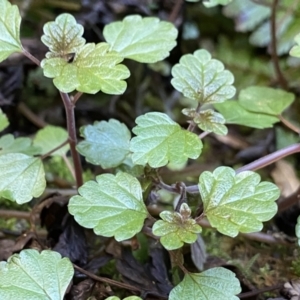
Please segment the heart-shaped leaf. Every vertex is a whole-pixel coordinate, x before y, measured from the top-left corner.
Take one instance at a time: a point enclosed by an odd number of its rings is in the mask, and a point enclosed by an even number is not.
[[[260,129],[273,127],[273,124],[279,122],[279,118],[275,116],[261,113],[257,113],[251,112],[247,110],[237,101],[224,101],[226,102],[214,104],[214,106],[223,116],[226,120],[226,124],[235,124],[242,125],[254,128],[258,128]]]
[[[75,90],[86,93],[94,94],[101,90],[105,93],[112,94],[122,94],[125,90],[127,85],[124,79],[129,77],[130,73],[125,65],[119,64],[123,59],[119,54],[113,51],[109,53],[109,45],[105,43],[100,43],[96,45],[90,42],[78,50],[73,62],[69,62],[65,59],[60,57],[47,58],[41,61],[41,65],[44,71],[45,77],[53,78],[54,85],[61,91],[67,93],[71,92]]]
[[[197,239],[197,234],[202,231],[201,227],[197,224],[194,219],[190,218],[191,211],[187,204],[183,203],[180,208],[180,212],[174,212],[164,211],[159,215],[162,219],[155,222],[152,229],[154,235],[161,236],[160,241],[163,246],[168,250],[172,250],[177,249],[182,247],[184,243],[194,243]]]
[[[114,119],[110,119],[108,122],[104,121],[94,123],[94,125],[88,125],[80,128],[81,135],[86,139],[77,145],[77,150],[85,157],[87,161],[95,165],[99,165],[103,168],[111,168],[119,166],[124,160],[129,153],[129,142],[132,135],[126,125]]]
[[[47,46],[51,52],[46,53],[47,58],[58,56],[64,57],[64,56],[72,54],[76,54],[85,44],[85,40],[82,36],[84,29],[82,25],[78,24],[73,16],[69,14],[65,13],[58,16],[54,21],[48,22],[44,25],[43,29],[44,33],[41,38],[42,42]]]
[[[250,171],[246,171],[236,174],[234,170],[228,167],[219,167],[213,173],[206,171],[201,174],[199,178],[199,189],[202,199],[204,207],[204,212],[208,219],[212,227],[214,227],[220,232],[228,236],[235,237],[240,232],[248,233],[260,231],[263,226],[262,222],[270,220],[277,213],[277,206],[275,202],[278,198],[280,194],[278,187],[272,183],[268,182],[260,182],[260,176],[254,172]]]
[[[169,300],[190,300],[194,299],[209,300],[238,300],[239,298],[235,295],[241,292],[240,284],[234,273],[227,269],[220,267],[212,268],[201,273],[191,273],[185,274],[183,281],[176,286],[171,292],[169,296]]]
[[[130,238],[140,231],[147,215],[147,210],[143,201],[142,190],[139,181],[134,177],[126,173],[119,172],[116,176],[109,174],[103,174],[96,177],[97,182],[93,181],[89,181],[79,188],[79,195],[74,196],[70,199],[69,206],[69,212],[73,215],[79,224],[86,228],[93,228],[95,233],[99,235],[110,237],[114,236],[117,241],[125,240]]]
[[[19,205],[30,201],[34,197],[39,197],[43,192],[46,186],[45,175],[42,162],[39,158],[35,158],[24,154],[18,153],[9,153],[11,154],[0,155],[0,196],[9,200],[16,201]]]
[[[34,145],[42,149],[40,154],[45,154],[49,152],[59,146],[63,143],[68,139],[68,135],[67,131],[63,128],[56,126],[49,125],[39,130],[36,135],[34,139]],[[69,144],[66,144],[66,145],[52,153],[51,152],[51,156],[64,156],[69,149]]]
[[[22,47],[20,39],[20,29],[21,17],[17,5],[11,5],[10,1],[4,0],[0,0],[0,59],[0,63],[13,53],[22,51]]]
[[[31,249],[20,251],[20,254],[15,254],[9,258],[7,262],[0,262],[0,299],[13,299],[36,300],[63,300],[65,293],[74,273],[74,270],[72,264],[68,258],[61,258],[60,254],[56,252],[48,250],[45,250],[40,253],[38,251]]]
[[[200,155],[202,148],[202,143],[196,134],[183,129],[175,122],[164,113],[152,112],[138,117],[136,120],[137,126],[132,130],[137,136],[131,139],[130,150],[133,152],[132,159],[135,164],[144,165],[148,163],[151,167],[156,168],[163,166],[169,163],[180,164],[186,162],[189,157],[195,159]]]
[[[162,60],[168,56],[170,51],[175,47],[178,32],[174,25],[169,22],[161,21],[157,18],[153,17],[147,17],[143,18],[138,15],[132,15],[126,17],[121,21],[111,23],[105,26],[103,33],[106,41],[111,45],[111,49],[116,51],[123,57],[146,63],[153,63]]]
[[[235,95],[236,89],[232,86],[234,79],[232,73],[227,70],[224,70],[224,66],[220,61],[213,59],[208,51],[202,49],[194,52],[194,54],[187,54],[182,56],[179,63],[172,68],[172,74],[173,78],[171,82],[175,89],[183,93],[185,97],[198,101],[200,104],[209,103],[215,103],[222,102],[233,97]]]

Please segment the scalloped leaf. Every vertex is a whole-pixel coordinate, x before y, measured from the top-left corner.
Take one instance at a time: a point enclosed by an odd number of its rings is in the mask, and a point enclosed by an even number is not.
[[[161,244],[168,250],[172,250],[180,248],[186,243],[193,244],[197,239],[197,234],[201,232],[202,228],[198,225],[194,219],[190,218],[191,212],[189,207],[186,203],[182,203],[179,213],[175,212],[164,211],[159,214],[162,219],[155,222],[152,229],[153,234],[161,237],[160,240]]]
[[[46,53],[47,58],[58,56],[62,57],[69,54],[76,53],[83,47],[85,43],[85,39],[82,37],[84,30],[83,26],[77,23],[74,17],[69,14],[65,13],[58,16],[54,21],[48,22],[44,25],[43,29],[44,33],[41,38],[42,42],[48,47],[51,52]]]
[[[113,22],[104,27],[103,34],[105,39],[110,45],[112,50],[117,51],[122,57],[131,59],[145,63],[153,63],[162,60],[168,56],[170,51],[176,46],[176,40],[178,32],[174,25],[170,22],[162,21],[154,17],[147,17],[143,18],[138,15],[133,15],[125,17],[122,21]]]
[[[214,106],[223,116],[226,120],[226,124],[235,124],[247,126],[249,127],[262,129],[267,128],[271,128],[276,123],[280,121],[278,117],[264,114],[251,112],[242,107],[238,101],[227,101],[222,103],[214,104]]]
[[[56,126],[48,125],[42,129],[38,130],[38,131],[34,139],[34,145],[42,149],[41,154],[43,155],[49,152],[57,147],[67,140],[68,140],[68,134],[67,132],[64,128]],[[50,156],[62,156],[66,155],[66,154],[69,149],[69,144],[66,144],[66,145],[52,153],[51,154]]]
[[[74,274],[74,270],[72,264],[68,258],[61,258],[60,254],[56,252],[48,250],[45,250],[40,253],[36,250],[30,249],[21,251],[19,254],[15,254],[10,257],[7,262],[0,262],[0,299],[20,299],[20,297],[25,300],[35,300],[50,299],[55,300],[64,299],[64,295],[69,285]]]
[[[124,79],[128,78],[130,74],[128,68],[120,63],[123,59],[118,53],[113,51],[109,52],[109,45],[106,43],[100,43],[96,45],[93,43],[89,43],[79,49],[72,62],[68,62],[65,58],[55,57],[43,59],[41,63],[45,77],[54,78],[53,83],[61,92],[69,93],[75,90],[75,89],[80,92],[94,94],[100,91],[100,90],[108,94],[121,94],[126,90],[127,85]]]
[[[41,153],[41,148],[36,146],[32,145],[32,141],[30,138],[22,137],[16,138],[11,134],[6,134],[0,138],[0,155],[3,155],[9,153],[21,153],[29,155],[36,155]]]
[[[109,174],[103,174],[96,177],[97,182],[93,181],[89,181],[79,188],[79,195],[73,196],[70,200],[68,207],[70,214],[74,215],[76,221],[82,226],[86,228],[92,228],[96,234],[108,237],[114,236],[117,241],[121,241],[131,238],[142,229],[144,221],[148,213],[143,200],[141,185],[136,178],[126,173],[119,172],[116,176]]]
[[[276,116],[281,114],[287,107],[291,105],[295,98],[294,94],[287,92],[283,90],[267,87],[257,86],[252,86],[245,89],[241,90],[239,97],[239,104],[249,111],[258,113],[262,113]]]
[[[170,81],[174,88],[183,93],[185,97],[198,101],[200,104],[209,103],[219,103],[231,98],[235,95],[236,89],[232,86],[234,79],[232,73],[227,70],[224,70],[224,66],[220,61],[213,59],[208,51],[202,49],[196,51],[192,54],[183,55],[180,60],[179,64],[176,64],[172,69],[172,73],[173,79]]]
[[[224,117],[219,113],[218,113],[211,109],[209,109],[198,112],[193,108],[186,108],[182,110],[182,113],[188,116],[193,119],[193,121],[197,124],[199,128],[206,132],[214,132],[214,133],[222,135],[226,135],[228,131],[227,127],[224,125],[226,121]]]
[[[136,122],[137,126],[132,130],[137,136],[133,138],[130,143],[130,149],[133,153],[132,158],[134,164],[144,165],[148,163],[152,168],[156,168],[164,166],[169,163],[176,164],[180,164],[186,162],[188,158],[198,159],[202,149],[202,143],[196,134],[183,129],[166,114],[157,112],[153,112],[137,117]]]
[[[230,3],[231,2],[233,1],[231,0],[204,0],[203,3],[204,6],[209,8],[212,7],[219,5],[226,5]]]
[[[22,47],[20,39],[20,28],[21,18],[18,7],[15,5],[11,5],[10,1],[4,0],[0,0],[0,12],[1,10],[0,19],[0,63],[7,58],[13,53],[18,52],[22,52]]]
[[[204,207],[204,212],[208,219],[212,227],[214,227],[220,232],[231,237],[235,237],[239,232],[248,233],[260,231],[263,226],[262,222],[270,220],[277,213],[277,206],[275,202],[278,198],[280,194],[278,187],[274,184],[269,182],[260,182],[260,177],[257,173],[250,171],[245,171],[238,174],[231,168],[227,167],[218,167],[213,173],[206,171],[201,174],[199,178],[199,191],[201,195]]]
[[[292,56],[300,58],[300,33],[296,35],[294,39],[296,43],[296,45],[292,47],[292,48],[289,53]]]
[[[7,118],[6,113],[5,115],[1,109],[0,107],[0,132],[4,130],[9,124],[9,122]]]
[[[296,225],[295,230],[296,237],[298,238],[298,244],[300,247],[300,216],[298,216]]]
[[[183,281],[179,283],[176,287],[172,289],[169,296],[169,300],[189,300],[193,299],[210,300],[238,300],[239,298],[235,295],[240,293],[241,289],[239,281],[236,277],[234,273],[224,268],[220,267],[215,267],[217,268],[212,268],[201,273],[189,273],[185,274]]]
[[[12,201],[16,201],[19,205],[30,201],[34,197],[39,197],[43,193],[46,186],[45,175],[43,166],[42,161],[38,158],[34,158],[24,154],[18,153],[8,153],[10,154],[0,155],[0,197],[8,199]]]
[[[114,119],[110,119],[109,121],[94,122],[94,125],[89,125],[81,127],[80,130],[81,136],[86,139],[77,145],[77,149],[86,159],[89,162],[96,165],[100,165],[103,169],[116,167],[121,164],[129,153],[129,143],[132,135],[126,125]]]

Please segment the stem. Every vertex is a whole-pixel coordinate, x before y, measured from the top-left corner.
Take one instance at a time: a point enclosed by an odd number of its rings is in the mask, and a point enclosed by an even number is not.
[[[32,61],[39,66],[40,66],[40,62],[37,58],[32,55],[26,50],[23,48],[23,54]]]
[[[49,156],[56,151],[60,149],[68,143],[68,140],[65,141],[58,146],[53,149],[50,151],[46,153],[40,157],[41,159],[42,160]]]
[[[291,123],[291,122],[286,119],[281,115],[278,116],[280,120],[286,127],[295,132],[298,134],[300,134],[300,129],[296,126]]]
[[[276,10],[278,2],[278,0],[273,0],[273,3],[271,9],[271,20],[270,24],[271,38],[271,56],[275,71],[277,79],[278,82],[283,89],[287,89],[289,87],[288,86],[287,82],[282,73],[279,64],[279,59],[277,53],[277,48],[276,27]]]
[[[240,173],[240,172],[252,170],[253,171],[260,169],[273,163],[283,158],[293,154],[296,153],[300,152],[300,144],[298,143],[286,147],[275,152],[258,159],[253,162],[246,165],[236,170],[236,173]],[[189,193],[199,193],[198,186],[199,185],[194,185],[192,186],[186,187],[186,191]]]
[[[67,124],[67,128],[69,136],[69,143],[72,157],[74,165],[75,175],[77,188],[79,188],[83,183],[81,162],[79,154],[76,149],[77,140],[76,131],[76,127],[74,109],[75,107],[70,98],[68,94],[60,91],[60,94],[64,104],[66,115]]]
[[[36,126],[40,128],[42,128],[46,126],[47,124],[45,121],[40,118],[33,112],[30,109],[24,102],[20,102],[18,106],[18,110],[30,121]]]
[[[80,92],[77,92],[73,98],[72,97],[72,102],[75,106],[76,103],[82,95],[84,93]]]
[[[67,167],[72,175],[72,176],[74,179],[75,180],[76,180],[75,173],[74,169],[69,160],[68,158],[65,154],[63,155],[62,156],[62,157]]]

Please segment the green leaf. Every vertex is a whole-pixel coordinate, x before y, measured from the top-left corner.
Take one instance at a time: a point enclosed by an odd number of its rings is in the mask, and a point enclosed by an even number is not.
[[[212,268],[201,273],[189,273],[185,274],[183,281],[174,288],[172,290],[169,296],[169,300],[193,300],[197,299],[206,300],[236,300],[240,299],[234,295],[241,293],[240,284],[234,273],[227,269],[220,267]]]
[[[208,51],[203,49],[195,51],[192,56],[192,54],[183,55],[180,60],[180,63],[175,65],[172,69],[172,75],[174,78],[170,81],[174,88],[183,93],[185,97],[198,101],[200,104],[209,103],[215,103],[222,102],[233,97],[235,95],[236,89],[232,86],[234,79],[232,73],[227,70],[224,70],[224,66],[220,61],[213,59]]]
[[[277,116],[281,114],[294,100],[295,98],[294,94],[286,92],[287,91],[267,87],[257,86],[253,86],[242,90],[239,95],[239,103],[247,110],[252,112],[268,114]]]
[[[294,41],[295,39],[296,45],[290,50],[289,54],[292,56],[300,58],[300,33],[296,35]]]
[[[297,221],[296,227],[295,228],[295,232],[296,236],[298,239],[298,244],[300,247],[300,216],[298,216]]]
[[[225,5],[229,4],[232,0],[204,0],[203,2],[204,6],[209,7],[213,7],[219,5]]]
[[[54,21],[48,22],[44,25],[43,29],[44,33],[41,38],[42,42],[48,47],[51,52],[46,53],[47,58],[58,56],[62,57],[66,55],[74,53],[75,54],[84,46],[85,40],[82,36],[84,29],[82,25],[78,24],[73,16],[69,14],[65,13],[58,16]]]
[[[116,176],[109,174],[103,174],[96,177],[97,182],[93,181],[89,181],[79,188],[79,195],[74,196],[70,199],[69,206],[69,211],[80,225],[86,228],[93,228],[96,234],[108,237],[114,236],[117,241],[125,240],[132,237],[141,230],[145,219],[147,216],[147,210],[144,204],[143,200],[141,187],[139,181],[131,175],[120,172]]]
[[[43,300],[62,300],[70,282],[74,274],[74,270],[72,264],[68,258],[61,258],[60,254],[56,252],[48,250],[45,250],[40,253],[36,250],[30,249],[20,251],[20,254],[15,254],[10,257],[7,262],[0,262],[0,298],[5,299]]]
[[[128,297],[122,299],[124,300],[142,300],[142,298],[135,296],[130,296]],[[105,299],[106,300],[120,300],[120,298],[115,296],[112,296]]]
[[[262,222],[270,220],[277,213],[277,204],[273,201],[277,200],[280,194],[278,187],[272,183],[268,182],[260,182],[260,176],[252,171],[246,171],[236,174],[234,170],[228,167],[218,167],[213,173],[206,171],[201,174],[199,178],[199,191],[201,195],[204,207],[204,212],[208,219],[212,227],[214,227],[220,232],[229,236],[234,237],[240,232],[247,233],[260,231],[263,226]]]
[[[48,125],[42,129],[39,130],[36,135],[34,139],[34,145],[41,148],[41,154],[43,155],[49,152],[59,146],[68,139],[68,135],[67,131],[63,128],[56,126]],[[69,144],[66,144],[66,145],[52,153],[51,152],[51,156],[64,156],[69,149]]]
[[[4,130],[9,124],[9,122],[6,115],[2,112],[1,107],[0,109],[0,132]]]
[[[182,113],[192,118],[194,122],[198,125],[199,128],[206,132],[213,132],[217,134],[224,135],[226,135],[228,131],[227,127],[224,125],[226,121],[224,117],[220,114],[216,112],[211,109],[204,110],[199,112],[200,113],[196,112],[196,109],[192,108],[190,109],[186,108],[182,110]]]
[[[0,63],[13,53],[18,52],[22,52],[22,47],[20,39],[20,29],[21,17],[17,5],[11,5],[10,1],[4,0],[0,0],[0,12],[1,10],[0,19]]]
[[[15,201],[19,204],[22,204],[30,201],[34,197],[39,197],[43,192],[46,186],[45,177],[42,161],[38,158],[34,158],[24,154],[18,153],[9,153],[11,154],[0,155],[0,197]]]
[[[162,60],[168,56],[170,51],[175,47],[178,32],[172,23],[158,20],[160,19],[153,17],[147,17],[143,18],[138,15],[132,15],[124,18],[123,21],[114,22],[104,27],[103,34],[105,39],[110,45],[112,50],[118,51],[122,57],[131,59],[145,63],[153,63]]]
[[[128,78],[130,74],[129,70],[125,65],[119,64],[123,59],[119,54],[113,51],[109,53],[109,45],[105,43],[100,43],[96,45],[93,43],[89,43],[82,47],[77,53],[72,63],[60,57],[47,58],[41,61],[41,65],[44,71],[44,75],[50,78],[54,78],[53,83],[61,92],[69,93],[75,90],[85,93],[95,94],[101,90],[105,93],[110,94],[122,94],[125,90],[127,85],[124,79]]]
[[[192,244],[196,241],[197,237],[197,233],[200,233],[202,231],[201,227],[197,224],[195,220],[190,218],[191,212],[189,206],[185,203],[183,203],[180,208],[180,212],[174,212],[164,211],[159,215],[162,219],[155,222],[152,229],[154,235],[161,236],[160,241],[163,246],[168,250],[172,250],[180,248],[186,243]]]
[[[235,124],[242,125],[254,128],[258,128],[260,129],[273,127],[273,124],[279,122],[279,117],[264,114],[251,112],[242,107],[238,101],[227,101],[222,103],[214,104],[214,106],[223,116],[226,120],[226,124]]]
[[[9,153],[21,153],[29,155],[36,155],[41,153],[41,149],[39,147],[32,145],[32,140],[29,138],[24,137],[20,137],[15,139],[13,135],[11,134],[6,134],[0,138],[0,155],[3,155]]]
[[[126,125],[114,119],[110,119],[109,121],[94,122],[94,125],[88,125],[80,128],[80,134],[86,139],[77,145],[77,149],[86,159],[89,162],[96,165],[100,165],[103,169],[116,167],[121,164],[129,153],[129,142],[132,135]]]
[[[137,117],[136,122],[137,126],[132,130],[137,136],[131,139],[130,149],[133,153],[132,158],[134,164],[144,165],[148,163],[152,168],[156,168],[164,166],[170,163],[178,164],[183,163],[189,158],[195,159],[200,155],[202,148],[202,143],[196,134],[183,129],[175,122],[169,118],[166,114],[157,112],[153,112]]]

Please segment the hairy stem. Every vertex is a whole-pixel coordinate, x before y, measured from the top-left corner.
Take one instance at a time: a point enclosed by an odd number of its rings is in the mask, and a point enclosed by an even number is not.
[[[67,122],[67,128],[69,136],[69,142],[71,153],[73,160],[75,173],[76,183],[77,188],[78,188],[83,184],[82,171],[82,167],[80,158],[79,154],[76,149],[77,140],[76,131],[76,127],[74,109],[75,107],[67,93],[60,92],[61,97],[63,101],[65,109]]]

